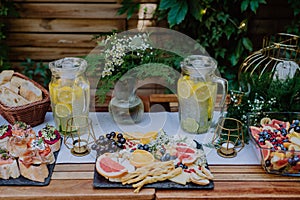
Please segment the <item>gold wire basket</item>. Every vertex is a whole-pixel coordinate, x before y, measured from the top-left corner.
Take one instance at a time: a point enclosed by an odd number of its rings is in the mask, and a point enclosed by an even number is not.
[[[241,82],[241,75],[245,73],[249,73],[250,75],[257,74],[260,76],[267,72],[270,72],[270,76],[274,75],[278,69],[276,69],[280,63],[283,63],[285,68],[289,71],[299,69],[300,57],[299,40],[299,36],[285,33],[277,33],[279,34],[264,37],[263,42],[263,48],[255,52],[246,58],[240,67],[238,74],[239,82]]]

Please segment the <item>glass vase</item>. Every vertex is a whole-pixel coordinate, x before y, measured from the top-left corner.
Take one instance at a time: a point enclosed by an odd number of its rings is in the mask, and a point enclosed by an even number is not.
[[[115,85],[115,87],[113,92],[113,96],[109,104],[109,111],[113,119],[116,123],[125,124],[132,124],[140,122],[142,119],[144,111],[144,106],[142,101],[138,95],[137,97],[135,85],[136,87],[136,80],[133,78],[125,78],[127,79],[119,80]]]

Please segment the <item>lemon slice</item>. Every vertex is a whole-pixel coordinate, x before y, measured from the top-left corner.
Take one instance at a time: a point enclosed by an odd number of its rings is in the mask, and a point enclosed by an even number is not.
[[[196,98],[198,102],[203,102],[207,100],[207,99],[211,97],[211,94],[210,89],[207,84],[202,84],[200,85],[194,89],[195,98]]]
[[[57,103],[59,104],[56,104],[55,108],[55,112],[57,116],[63,118],[68,116],[72,113],[72,109],[70,105],[61,103]]]
[[[73,90],[72,88],[68,86],[66,86],[59,88],[57,91],[57,98],[59,102],[70,103],[72,102]]]
[[[154,138],[155,140],[158,134],[158,132],[156,131],[150,131],[146,133],[145,133],[140,140],[142,144],[146,144],[150,143]]]
[[[196,133],[199,128],[199,125],[195,119],[191,118],[187,118],[183,120],[182,121],[182,128],[186,131],[192,133]]]
[[[179,79],[178,84],[178,93],[179,97],[184,98],[189,98],[192,94],[192,88],[193,82],[189,80],[181,79]]]
[[[140,149],[136,150],[132,153],[132,154],[130,158],[130,163],[136,167],[139,167],[147,165],[153,162],[154,162],[154,157],[150,152],[143,150],[138,150]]]

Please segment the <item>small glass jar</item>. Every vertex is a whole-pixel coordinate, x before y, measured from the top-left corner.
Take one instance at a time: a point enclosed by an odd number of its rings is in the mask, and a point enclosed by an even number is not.
[[[214,112],[217,94],[218,84],[221,86],[222,95],[222,99],[219,106],[223,107],[227,93],[227,81],[219,77],[215,74],[217,67],[216,61],[210,57],[199,55],[193,55],[186,58],[181,64],[182,72],[177,84],[177,88],[179,104],[179,116],[182,129],[187,132],[192,133],[203,133],[207,132],[211,125],[213,118],[213,112]]]

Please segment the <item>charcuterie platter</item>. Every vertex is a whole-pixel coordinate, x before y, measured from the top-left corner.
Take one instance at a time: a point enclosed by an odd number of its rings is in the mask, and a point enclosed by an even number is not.
[[[173,189],[214,189],[213,175],[209,170],[205,154],[203,150],[202,145],[195,141],[186,137],[178,135],[170,137],[162,130],[155,132],[149,132],[145,134],[129,133],[122,133],[122,138],[119,133],[109,133],[113,135],[100,136],[92,148],[97,151],[98,155],[96,159],[93,184],[94,188],[135,188],[134,192],[139,192],[143,187],[148,188]]]

